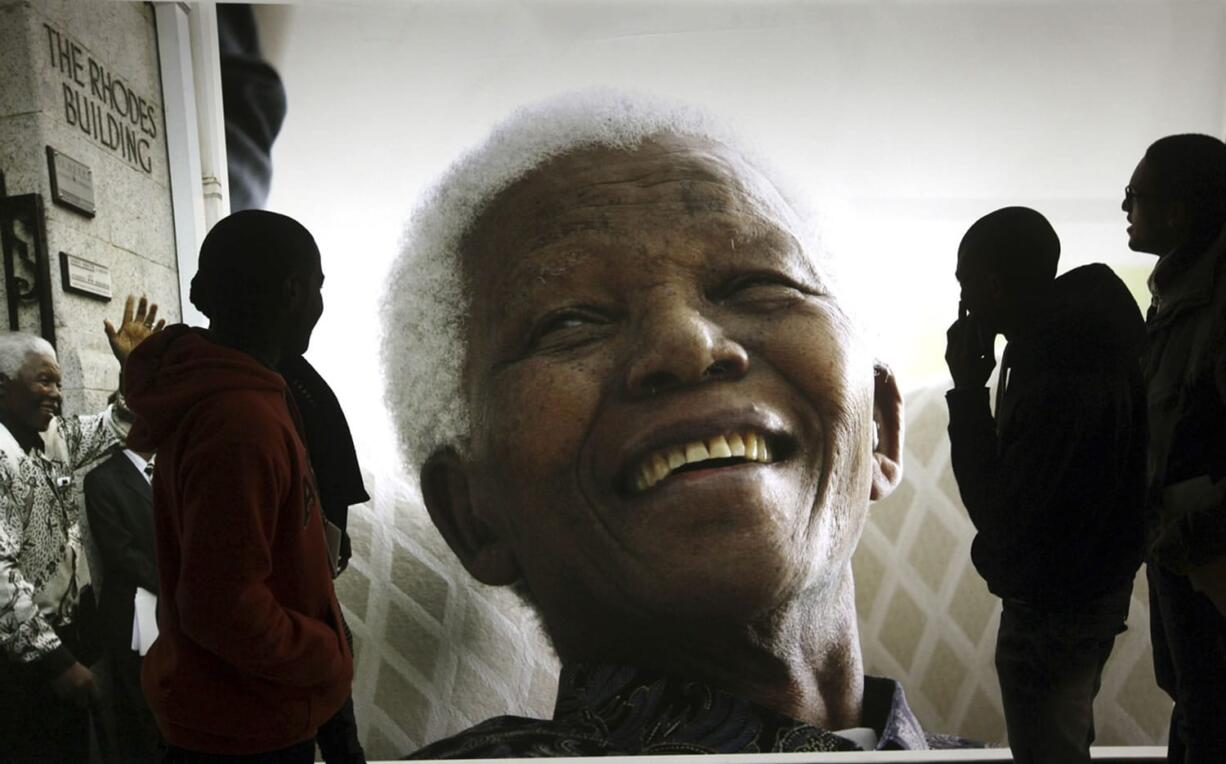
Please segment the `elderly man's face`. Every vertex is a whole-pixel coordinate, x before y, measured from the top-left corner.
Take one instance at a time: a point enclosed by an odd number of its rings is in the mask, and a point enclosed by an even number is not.
[[[47,429],[51,421],[59,412],[62,401],[60,369],[54,356],[43,353],[30,353],[14,379],[3,380],[3,396],[0,400],[0,408],[8,421],[25,426],[36,432],[42,432]]]
[[[480,554],[461,554],[478,577],[501,584],[522,573],[551,628],[566,619],[615,621],[626,626],[725,617],[743,623],[842,574],[859,535],[871,490],[889,490],[870,451],[875,382],[872,358],[861,352],[849,322],[794,236],[777,193],[741,159],[720,145],[663,137],[631,152],[596,147],[558,159],[502,193],[467,241],[473,301],[467,380],[474,422],[464,490],[476,522],[465,533]]]

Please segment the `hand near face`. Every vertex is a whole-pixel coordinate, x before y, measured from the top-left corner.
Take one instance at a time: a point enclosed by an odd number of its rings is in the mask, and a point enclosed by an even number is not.
[[[960,304],[959,311],[959,318],[948,328],[945,358],[956,388],[965,389],[985,386],[996,364],[994,352],[980,324]]]
[[[148,302],[144,296],[140,297],[138,304],[133,295],[129,294],[126,300],[120,327],[116,329],[109,320],[104,320],[104,328],[113,353],[122,366],[132,350],[150,335],[164,329],[165,319],[155,322],[159,306]]]

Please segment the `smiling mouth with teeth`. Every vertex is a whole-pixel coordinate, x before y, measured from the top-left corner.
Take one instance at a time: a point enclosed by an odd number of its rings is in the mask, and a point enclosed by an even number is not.
[[[728,466],[745,462],[771,463],[772,456],[765,436],[757,433],[730,433],[676,445],[661,449],[646,457],[633,473],[633,488],[637,493],[646,490],[672,474],[694,468]]]

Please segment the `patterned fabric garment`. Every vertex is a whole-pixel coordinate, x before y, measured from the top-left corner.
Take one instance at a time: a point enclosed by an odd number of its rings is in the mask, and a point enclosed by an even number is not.
[[[430,744],[407,757],[413,759],[446,759],[565,756],[847,751],[861,750],[851,740],[775,712],[724,691],[696,682],[658,676],[633,667],[577,664],[563,667],[554,715],[551,721],[512,716],[495,717],[449,738]],[[925,733],[907,704],[901,686],[894,680],[865,676],[862,723],[872,728],[878,739],[877,750],[983,747],[960,738]]]
[[[99,414],[80,417],[56,418],[44,435],[45,451],[24,454],[8,430],[0,426],[0,645],[5,659],[27,663],[45,658],[62,646],[52,627],[72,622],[84,568],[78,505],[75,498],[74,473],[102,458],[122,442],[128,427],[113,407]]]

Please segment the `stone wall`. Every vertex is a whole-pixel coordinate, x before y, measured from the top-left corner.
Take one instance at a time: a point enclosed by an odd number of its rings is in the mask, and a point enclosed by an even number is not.
[[[117,383],[118,369],[102,329],[104,317],[118,324],[127,293],[146,294],[160,305],[160,315],[173,322],[179,318],[179,293],[154,11],[148,4],[89,0],[0,0],[0,143],[0,166],[9,195],[36,193],[43,196],[57,347],[64,378],[65,413],[82,413],[101,408]],[[90,168],[96,214],[92,217],[53,202],[47,154],[48,145]],[[108,268],[113,297],[107,302],[63,289],[60,252],[68,253]],[[0,327],[8,328],[4,290],[0,287]],[[21,329],[38,332],[38,324],[27,322],[24,309]]]

